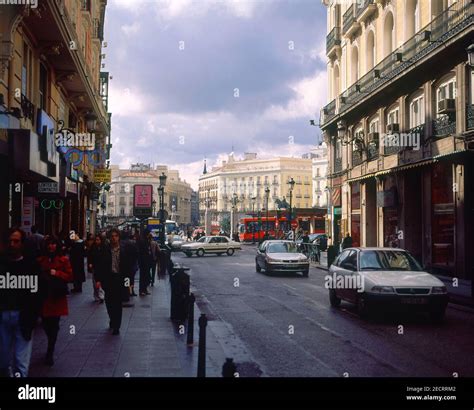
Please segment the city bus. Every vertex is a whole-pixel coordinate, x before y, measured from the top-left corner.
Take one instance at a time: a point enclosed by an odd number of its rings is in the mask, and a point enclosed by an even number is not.
[[[159,236],[161,229],[161,225],[159,219],[155,218],[148,218],[146,222],[145,230],[146,229],[150,231],[155,241],[159,241]],[[176,221],[170,220],[165,220],[165,235],[175,234],[179,233],[179,226]]]
[[[250,242],[257,241],[264,238],[266,230],[268,231],[269,238],[277,238],[289,229],[288,222],[286,217],[281,217],[277,219],[275,216],[270,216],[267,223],[267,217],[246,217],[241,219],[238,228],[239,238],[241,242]]]

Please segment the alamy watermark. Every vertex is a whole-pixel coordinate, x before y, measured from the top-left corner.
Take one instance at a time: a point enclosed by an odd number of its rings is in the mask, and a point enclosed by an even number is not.
[[[363,294],[365,287],[364,277],[361,275],[336,275],[336,272],[331,275],[325,275],[325,289],[347,289],[358,290],[356,291]]]
[[[11,290],[9,289],[18,290],[30,290],[31,293],[35,293],[38,292],[38,275],[11,275],[9,271],[4,275],[0,275],[0,289],[5,290]]]
[[[55,143],[56,147],[66,147],[85,148],[89,150],[95,150],[95,133],[73,133],[68,130],[64,129],[60,132],[56,133],[55,138]]]
[[[420,133],[415,133],[409,132],[407,133],[400,133],[386,134],[382,134],[380,138],[380,142],[381,146],[388,147],[404,147],[408,148],[409,147],[415,150],[419,150],[421,146],[421,137]]]
[[[22,5],[29,6],[32,8],[37,8],[38,6],[38,0],[0,0],[0,6],[3,5]]]

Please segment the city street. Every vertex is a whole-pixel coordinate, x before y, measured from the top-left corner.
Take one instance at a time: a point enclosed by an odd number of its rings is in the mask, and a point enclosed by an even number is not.
[[[474,311],[466,307],[450,304],[447,310],[444,323],[440,325],[432,324],[427,315],[396,316],[365,321],[358,317],[353,306],[343,302],[340,309],[331,308],[324,284],[325,271],[313,267],[307,279],[299,275],[269,276],[255,271],[255,246],[243,244],[243,250],[231,257],[210,255],[188,258],[181,253],[173,253],[173,261],[190,267],[191,285],[201,311],[208,315],[210,328],[221,343],[229,345],[236,363],[241,363],[242,376],[278,376],[282,377],[309,376],[357,377],[440,376],[451,377],[456,374],[460,376],[474,376],[474,348],[471,342],[474,334]]]

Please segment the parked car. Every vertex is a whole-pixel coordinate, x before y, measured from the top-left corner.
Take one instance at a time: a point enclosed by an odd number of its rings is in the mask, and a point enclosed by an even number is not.
[[[174,236],[170,245],[173,252],[174,251],[180,251],[183,244],[186,243],[184,239],[180,236]]]
[[[240,243],[235,242],[224,236],[204,236],[195,242],[189,243],[184,243],[181,245],[181,249],[189,258],[194,254],[201,257],[205,254],[215,254],[220,255],[225,253],[229,256],[232,256],[236,250],[242,249]]]
[[[256,271],[261,272],[262,268],[266,273],[289,272],[302,272],[304,277],[308,277],[309,273],[309,267],[310,263],[308,258],[303,254],[298,251],[298,246],[293,241],[283,240],[266,240],[258,248],[255,263],[256,261]]]
[[[422,268],[411,254],[405,250],[397,248],[348,248],[341,253],[330,267],[329,276],[332,280],[332,285],[329,289],[329,297],[331,305],[335,307],[339,306],[342,299],[356,304],[359,315],[364,318],[371,312],[381,309],[395,311],[412,310],[428,312],[434,321],[439,321],[443,319],[449,298],[445,286],[441,280],[426,272]]]

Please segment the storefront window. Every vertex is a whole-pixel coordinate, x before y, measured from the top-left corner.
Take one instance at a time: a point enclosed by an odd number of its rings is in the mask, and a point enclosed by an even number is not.
[[[384,202],[383,216],[384,224],[384,246],[398,248],[400,245],[398,237],[398,223],[399,225],[398,217],[398,213],[396,197],[396,180],[391,176],[384,181]]]
[[[433,256],[432,263],[441,267],[452,267],[454,264],[454,231],[455,221],[453,197],[453,177],[451,164],[437,164],[433,166],[432,175],[432,252]]]
[[[351,233],[351,236],[353,240],[353,246],[360,246],[360,209],[361,205],[360,194],[360,182],[355,183],[351,184],[351,225],[350,229]]]

